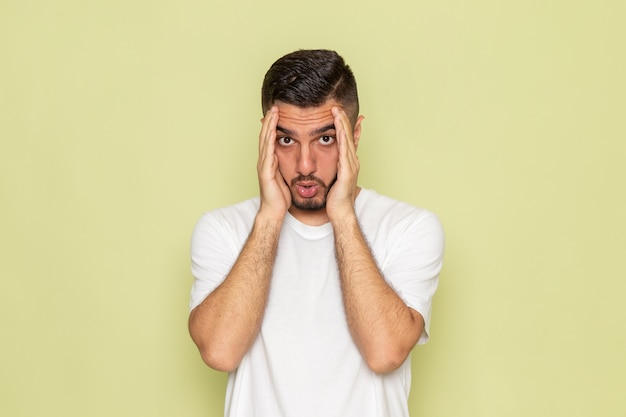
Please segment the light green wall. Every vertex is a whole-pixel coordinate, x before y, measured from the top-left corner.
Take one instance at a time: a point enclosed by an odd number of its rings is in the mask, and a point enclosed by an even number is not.
[[[133,416],[166,417],[220,416],[225,377],[203,366],[186,332],[187,302],[191,279],[188,260],[189,235],[201,212],[256,195],[256,137],[260,126],[259,91],[263,73],[276,57],[299,48],[336,48],[354,68],[360,87],[365,122],[360,148],[362,185],[438,212],[447,231],[446,263],[435,302],[431,344],[415,349],[411,408],[415,417],[623,417],[626,413],[625,261],[626,239],[626,108],[625,7],[622,1],[355,1],[154,1],[1,0],[0,13],[0,416]]]

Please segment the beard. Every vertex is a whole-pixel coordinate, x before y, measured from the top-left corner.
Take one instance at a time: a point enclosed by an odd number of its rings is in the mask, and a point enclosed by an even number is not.
[[[327,185],[319,178],[312,175],[305,176],[301,175],[292,180],[290,189],[292,201],[292,206],[300,210],[309,211],[317,211],[325,209],[326,206],[327,196],[331,188],[337,180],[337,176]],[[314,197],[308,198],[301,197],[294,188],[296,183],[301,181],[316,182],[320,187],[320,193]]]

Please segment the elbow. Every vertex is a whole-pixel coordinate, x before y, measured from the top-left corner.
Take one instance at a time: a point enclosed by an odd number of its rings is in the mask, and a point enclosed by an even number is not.
[[[400,335],[393,333],[382,334],[376,339],[376,343],[368,345],[368,349],[363,351],[363,356],[370,370],[378,374],[386,374],[394,371],[404,364],[420,337],[424,329],[424,321],[420,313],[411,309],[411,313],[414,325],[410,326],[407,331],[400,332]]]
[[[229,354],[223,350],[211,348],[204,346],[198,346],[201,357],[204,363],[212,369],[223,372],[232,372],[240,365],[241,358],[231,354]]]
[[[191,337],[197,348],[204,363],[214,370],[225,372],[232,372],[238,367],[243,357],[243,354],[238,354],[239,350],[234,348],[234,346],[230,346],[223,340],[218,340],[221,338],[207,336],[207,332],[194,326],[190,323],[189,329]]]
[[[378,339],[377,343],[361,346],[361,350],[362,356],[370,370],[377,374],[384,374],[392,372],[399,368],[405,363],[417,341],[416,335],[410,334],[409,337],[398,339],[391,336],[387,335]]]
[[[398,349],[390,349],[388,350],[381,350],[372,354],[364,355],[364,358],[370,370],[377,374],[384,374],[392,372],[399,368],[406,360],[411,351],[405,351]]]

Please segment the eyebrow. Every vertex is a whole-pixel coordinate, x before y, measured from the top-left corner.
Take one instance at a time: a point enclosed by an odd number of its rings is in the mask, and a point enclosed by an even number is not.
[[[291,130],[284,128],[279,125],[277,125],[276,128],[277,131],[280,131],[285,134],[289,136],[294,136],[294,132],[291,131]]]
[[[310,132],[310,136],[313,136],[321,134],[329,131],[330,130],[335,130],[335,125],[333,124],[328,124],[330,125],[323,126],[314,130]],[[289,136],[295,136],[294,132],[279,125],[277,125],[276,130],[281,132]]]
[[[329,125],[321,127],[312,131],[310,134],[311,136],[316,135],[327,132],[327,131],[331,130],[335,130],[335,125],[333,124],[329,124]]]

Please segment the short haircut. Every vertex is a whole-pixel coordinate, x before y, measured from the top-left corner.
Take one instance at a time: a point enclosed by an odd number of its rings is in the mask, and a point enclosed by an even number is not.
[[[264,115],[270,108],[277,101],[304,108],[315,107],[322,105],[328,100],[333,99],[343,106],[352,123],[356,123],[359,112],[358,92],[355,78],[352,71],[341,56],[334,51],[328,50],[298,50],[280,58],[270,67],[265,76],[262,88],[262,107]]]

